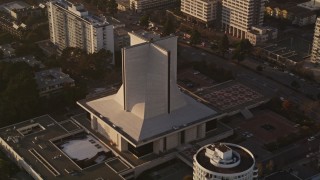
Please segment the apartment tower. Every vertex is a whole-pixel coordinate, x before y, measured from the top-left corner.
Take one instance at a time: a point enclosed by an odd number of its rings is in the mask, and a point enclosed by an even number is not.
[[[62,0],[57,0],[48,2],[48,16],[49,22],[50,38],[51,42],[57,46],[60,51],[68,47],[76,47],[80,48],[84,50],[88,53],[94,53],[102,49],[106,49],[113,53],[114,53],[114,41],[113,26],[106,21],[105,17],[99,17],[91,14],[86,10],[82,4],[74,4],[70,2]]]
[[[181,10],[185,15],[186,13],[187,17],[193,19],[193,18],[207,25],[212,23],[216,18],[217,6],[217,0],[181,0]]]
[[[250,30],[252,26],[260,26],[263,24],[264,10],[265,0],[222,0],[222,27],[225,32],[232,35],[232,36],[240,38],[245,38],[246,33]]]

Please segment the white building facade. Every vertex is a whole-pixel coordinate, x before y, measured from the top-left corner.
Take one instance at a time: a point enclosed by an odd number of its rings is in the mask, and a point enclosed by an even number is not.
[[[50,38],[51,42],[57,46],[61,50],[62,50],[68,47],[76,47],[80,48],[84,50],[88,53],[93,53],[97,52],[102,49],[107,50],[114,54],[114,41],[113,26],[104,19],[106,18],[91,15],[84,8],[82,4],[73,4],[67,1],[61,0],[56,1],[52,1],[48,3],[48,16],[49,22]]]
[[[216,18],[217,6],[217,0],[181,0],[181,11],[187,15],[188,16],[190,16],[206,24],[212,23]]]
[[[270,40],[274,40],[277,39],[278,31],[276,28],[269,27],[263,26],[252,26],[250,31],[247,32],[245,38],[249,40],[251,44],[255,46],[256,45],[266,42]]]
[[[130,8],[133,10],[137,12],[141,12],[147,10],[158,8],[164,8],[172,6],[176,4],[177,2],[177,0],[130,0]]]
[[[311,61],[314,63],[319,63],[320,61],[320,18],[317,18],[317,20],[315,26],[313,41],[311,56]]]
[[[213,144],[210,144],[200,148],[194,156],[193,179],[196,180],[219,180],[223,179],[234,180],[253,180],[258,178],[258,171],[255,167],[255,160],[253,154],[247,149],[235,144],[227,143],[217,143]]]
[[[235,37],[241,38],[241,39],[245,38],[246,33],[250,30],[252,26],[259,25],[260,27],[263,23],[264,11],[265,0],[222,0],[222,27],[225,32],[230,34]]]

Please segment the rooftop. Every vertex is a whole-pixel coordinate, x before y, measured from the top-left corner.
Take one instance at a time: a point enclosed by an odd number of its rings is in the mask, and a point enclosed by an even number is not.
[[[219,144],[211,144],[201,148],[194,156],[194,160],[198,162],[202,167],[208,170],[218,173],[230,174],[237,173],[245,171],[254,166],[255,162],[253,155],[246,149],[240,146],[234,144],[226,143],[221,143]],[[234,163],[236,165],[231,165],[230,167],[226,167],[222,165],[221,166],[215,165],[212,162],[213,159],[208,157],[207,154],[206,149],[207,151],[208,146],[213,146],[216,148],[220,148],[224,146],[232,150],[232,159],[231,157],[232,162],[227,163],[223,164],[226,165]],[[224,159],[220,159],[220,161],[227,161]],[[239,158],[235,158],[236,155]],[[236,162],[232,161],[236,160]],[[220,164],[222,163],[217,163]]]
[[[297,5],[299,6],[313,11],[315,10],[319,10],[320,8],[320,1],[318,0],[310,0],[310,1],[299,4]]]
[[[309,9],[303,8],[305,7],[294,6],[289,8],[288,7],[287,11],[293,14],[298,17],[306,17],[314,15],[315,15],[317,14],[313,11]]]
[[[42,178],[50,180],[64,179],[77,180],[96,179],[100,178],[105,179],[114,179],[116,180],[121,179],[117,173],[104,163],[98,164],[88,169],[81,169],[54,145],[51,141],[54,138],[69,135],[81,130],[77,129],[71,132],[64,128],[63,125],[57,122],[48,115],[45,115],[5,127],[0,129],[0,137],[31,166],[34,170],[40,174]],[[43,163],[35,158],[32,154],[37,152],[41,156],[43,161],[47,161],[48,165],[53,167],[60,175],[56,176],[47,169]],[[26,127],[34,126],[38,124],[38,130],[24,135],[27,129]],[[70,173],[72,171],[77,172],[76,174]]]
[[[154,117],[144,121],[142,118],[140,118],[132,113],[124,111],[122,107],[113,99],[115,95],[105,97],[86,102],[85,100],[79,102],[80,105],[92,113],[101,118],[108,124],[114,127],[119,133],[123,135],[133,143],[135,144],[150,140],[157,137],[177,130],[178,129],[185,128],[195,123],[199,123],[210,118],[217,116],[216,112],[201,104],[190,97],[186,95],[183,95],[187,101],[188,105],[181,108],[173,111],[169,114],[165,114]]]
[[[23,56],[25,57],[10,58],[4,59],[4,61],[9,62],[14,62],[12,63],[19,62],[25,62],[30,66],[32,67],[39,66],[39,68],[44,68],[44,67],[43,63],[37,60],[36,60],[34,56]]]
[[[265,180],[302,180],[296,176],[289,173],[285,171],[279,171],[281,172],[277,172],[270,175],[265,178]]]
[[[74,81],[69,75],[62,72],[60,68],[51,68],[53,69],[43,70],[35,73],[35,78],[39,88],[45,88],[49,86],[53,86],[62,84],[67,83],[74,83]]]
[[[51,2],[54,4],[55,4],[61,8],[64,9],[69,12],[69,13],[82,18],[83,19],[87,22],[97,27],[101,26],[110,25],[110,23],[108,23],[106,17],[101,16],[96,16],[92,14],[90,14],[86,9],[85,10],[83,5],[79,3],[75,4],[65,0],[56,0]]]
[[[10,2],[3,5],[2,6],[3,8],[10,11],[12,10],[16,10],[20,9],[29,8],[30,6],[30,5],[22,1],[13,1],[15,2]]]

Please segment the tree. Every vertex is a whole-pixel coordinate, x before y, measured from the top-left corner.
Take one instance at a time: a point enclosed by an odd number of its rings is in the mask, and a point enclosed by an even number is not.
[[[245,52],[241,51],[237,49],[236,52],[235,50],[232,58],[237,60],[239,64],[241,62],[245,59]]]
[[[115,14],[117,13],[118,9],[117,10],[118,5],[116,1],[117,0],[109,0],[107,3],[107,7],[110,14],[114,17]]]
[[[258,172],[258,176],[261,177],[263,176],[264,172],[264,167],[262,163],[258,163],[257,166]]]
[[[1,60],[4,56],[4,54],[3,50],[0,49],[0,58]]]
[[[268,171],[270,173],[274,171],[274,164],[273,160],[269,160],[268,164],[267,162],[266,168]]]
[[[297,89],[301,87],[299,83],[295,80],[294,79],[291,83],[291,85],[292,87]]]
[[[236,50],[235,50],[233,55],[233,59],[237,59],[238,63],[244,60],[247,54],[251,53],[253,47],[249,40],[247,39],[242,39],[237,46]]]
[[[175,26],[173,22],[173,20],[171,16],[167,16],[167,18],[163,29],[163,33],[161,33],[165,36],[171,35],[170,34],[175,32]]]
[[[8,125],[21,120],[24,120],[33,116],[37,115],[39,108],[40,110],[37,86],[34,77],[32,68],[23,62],[15,63],[10,63],[0,62],[0,82],[1,86],[0,91],[0,126]]]
[[[140,21],[139,22],[140,26],[147,27],[149,24],[149,15],[145,14],[144,15],[140,17]]]
[[[196,44],[200,43],[201,37],[200,33],[198,32],[200,31],[194,30],[193,30],[191,34],[191,37],[190,44]]]
[[[8,162],[0,158],[0,173],[2,177],[0,178],[9,179],[10,179],[10,167]]]
[[[258,71],[263,71],[263,66],[259,65],[256,67],[257,72]]]
[[[219,49],[219,51],[222,55],[223,57],[228,50],[229,48],[229,40],[226,34],[224,34],[224,36],[220,39],[218,47]]]
[[[288,111],[289,110],[293,107],[293,106],[292,102],[288,100],[284,100],[282,103],[282,107],[283,109]]]
[[[191,175],[187,175],[183,177],[183,180],[192,180],[193,179]]]

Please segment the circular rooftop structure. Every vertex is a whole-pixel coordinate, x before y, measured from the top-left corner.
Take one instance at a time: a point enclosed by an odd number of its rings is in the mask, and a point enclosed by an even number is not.
[[[253,179],[257,178],[258,174],[257,170],[255,168],[255,160],[253,154],[247,149],[241,146],[235,144],[227,143],[217,143],[213,144],[210,144],[200,148],[193,158],[194,162],[193,180],[202,179],[220,179],[227,178],[231,179],[244,180]]]

